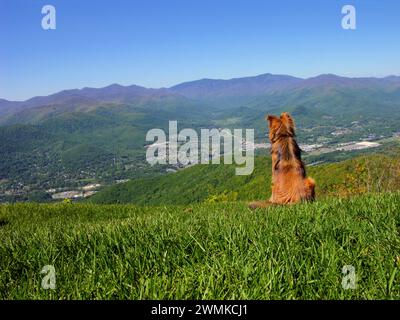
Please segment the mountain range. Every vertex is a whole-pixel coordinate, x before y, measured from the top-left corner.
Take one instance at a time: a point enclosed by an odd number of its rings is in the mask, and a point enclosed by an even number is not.
[[[168,129],[168,120],[178,120],[178,129],[187,128],[254,128],[256,142],[267,142],[267,127],[264,118],[267,113],[278,114],[284,111],[291,112],[295,119],[299,142],[305,144],[328,144],[345,142],[372,137],[389,137],[399,131],[400,115],[400,77],[392,76],[381,78],[349,78],[328,74],[306,79],[283,75],[264,74],[259,76],[221,80],[205,79],[182,83],[168,88],[153,89],[136,86],[123,86],[115,84],[102,88],[87,88],[66,90],[47,96],[34,97],[25,101],[8,101],[0,98],[0,152],[3,160],[0,164],[0,202],[2,191],[14,194],[27,194],[40,190],[81,186],[89,182],[113,184],[116,180],[150,176],[165,173],[166,167],[150,167],[145,159],[146,133],[153,128]]]
[[[0,98],[0,124],[23,123],[37,120],[38,116],[32,116],[32,112],[40,114],[42,119],[49,115],[80,111],[91,111],[100,106],[128,104],[144,105],[156,101],[175,101],[186,103],[188,99],[219,108],[236,107],[250,102],[259,97],[311,90],[350,90],[373,89],[392,93],[400,89],[400,76],[390,76],[383,78],[366,77],[362,78],[347,78],[331,74],[327,74],[305,79],[284,75],[263,74],[258,76],[228,79],[230,80],[204,79],[183,83],[167,88],[153,89],[135,85],[125,86],[114,84],[101,88],[87,88],[67,90],[46,96],[39,96],[23,101],[10,101]]]

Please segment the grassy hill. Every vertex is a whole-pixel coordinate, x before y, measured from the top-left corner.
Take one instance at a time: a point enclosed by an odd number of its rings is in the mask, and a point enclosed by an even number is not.
[[[115,203],[133,203],[142,205],[185,204],[200,202],[210,202],[263,199],[268,198],[270,194],[271,168],[270,157],[255,157],[255,168],[252,174],[248,176],[235,176],[235,165],[197,165],[178,172],[158,177],[132,180],[126,183],[112,186],[104,189],[92,197],[90,201],[94,203],[110,204]],[[400,160],[399,153],[391,156],[374,154],[362,156],[341,162],[316,166],[308,168],[308,174],[317,181],[317,198],[336,196],[340,197],[368,192],[376,192],[400,190]]]
[[[400,193],[367,194],[346,199],[327,199],[310,204],[302,204],[289,207],[278,207],[249,211],[244,203],[238,202],[181,206],[141,207],[129,205],[57,204],[20,204],[0,206],[0,299],[388,299],[400,299],[400,239],[399,235],[400,217]],[[45,265],[53,265],[56,273],[56,290],[43,290],[40,284],[44,275],[39,273]],[[342,267],[349,264],[355,268],[356,289],[342,289]]]

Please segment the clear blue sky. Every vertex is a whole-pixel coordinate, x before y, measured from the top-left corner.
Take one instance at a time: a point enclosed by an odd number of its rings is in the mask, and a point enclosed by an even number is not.
[[[65,89],[86,87],[102,87],[116,82],[124,85],[135,84],[151,87],[171,86],[180,82],[202,78],[229,78],[267,73],[287,74],[303,77],[308,77],[323,73],[332,73],[348,76],[383,76],[400,73],[400,1],[394,0],[165,0],[0,0],[0,98],[19,100],[38,95],[45,95]],[[353,4],[357,10],[357,30],[351,31],[341,29],[341,7],[346,4]],[[46,31],[41,28],[42,5],[53,4],[57,11],[57,29]]]

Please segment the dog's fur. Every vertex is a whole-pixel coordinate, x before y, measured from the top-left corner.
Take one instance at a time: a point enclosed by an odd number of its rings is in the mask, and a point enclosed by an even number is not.
[[[252,209],[265,207],[275,204],[291,204],[303,201],[313,201],[315,197],[315,183],[313,179],[306,176],[306,172],[304,164],[301,159],[301,151],[295,139],[295,129],[294,122],[291,116],[285,112],[279,117],[269,115],[265,118],[269,123],[269,137],[271,144],[272,166],[272,193],[271,198],[267,201],[258,201],[250,203],[249,206]]]

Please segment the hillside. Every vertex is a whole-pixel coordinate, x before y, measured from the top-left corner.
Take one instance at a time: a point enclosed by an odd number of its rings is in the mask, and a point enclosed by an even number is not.
[[[197,165],[178,172],[158,177],[143,179],[136,179],[126,183],[113,186],[104,189],[89,199],[90,202],[99,203],[133,203],[142,205],[187,204],[199,202],[238,201],[265,199],[270,196],[271,166],[270,157],[255,157],[255,168],[252,174],[248,176],[235,176],[235,165]],[[340,162],[309,167],[308,174],[316,180],[317,185],[316,192],[318,198],[335,197],[340,197],[368,192],[379,192],[400,190],[400,156],[398,149],[394,149],[394,154],[390,156],[371,154]]]
[[[349,199],[330,199],[314,203],[252,211],[243,203],[204,204],[187,207],[172,206],[140,207],[129,205],[100,206],[96,205],[62,204],[43,205],[33,204],[0,205],[0,299],[400,299],[400,251],[399,228],[400,220],[400,193],[388,193],[380,195],[367,194]],[[40,272],[45,265],[54,265],[56,277],[56,290],[43,290],[40,286],[43,276]],[[355,267],[356,289],[344,291],[342,267],[349,265]]]

